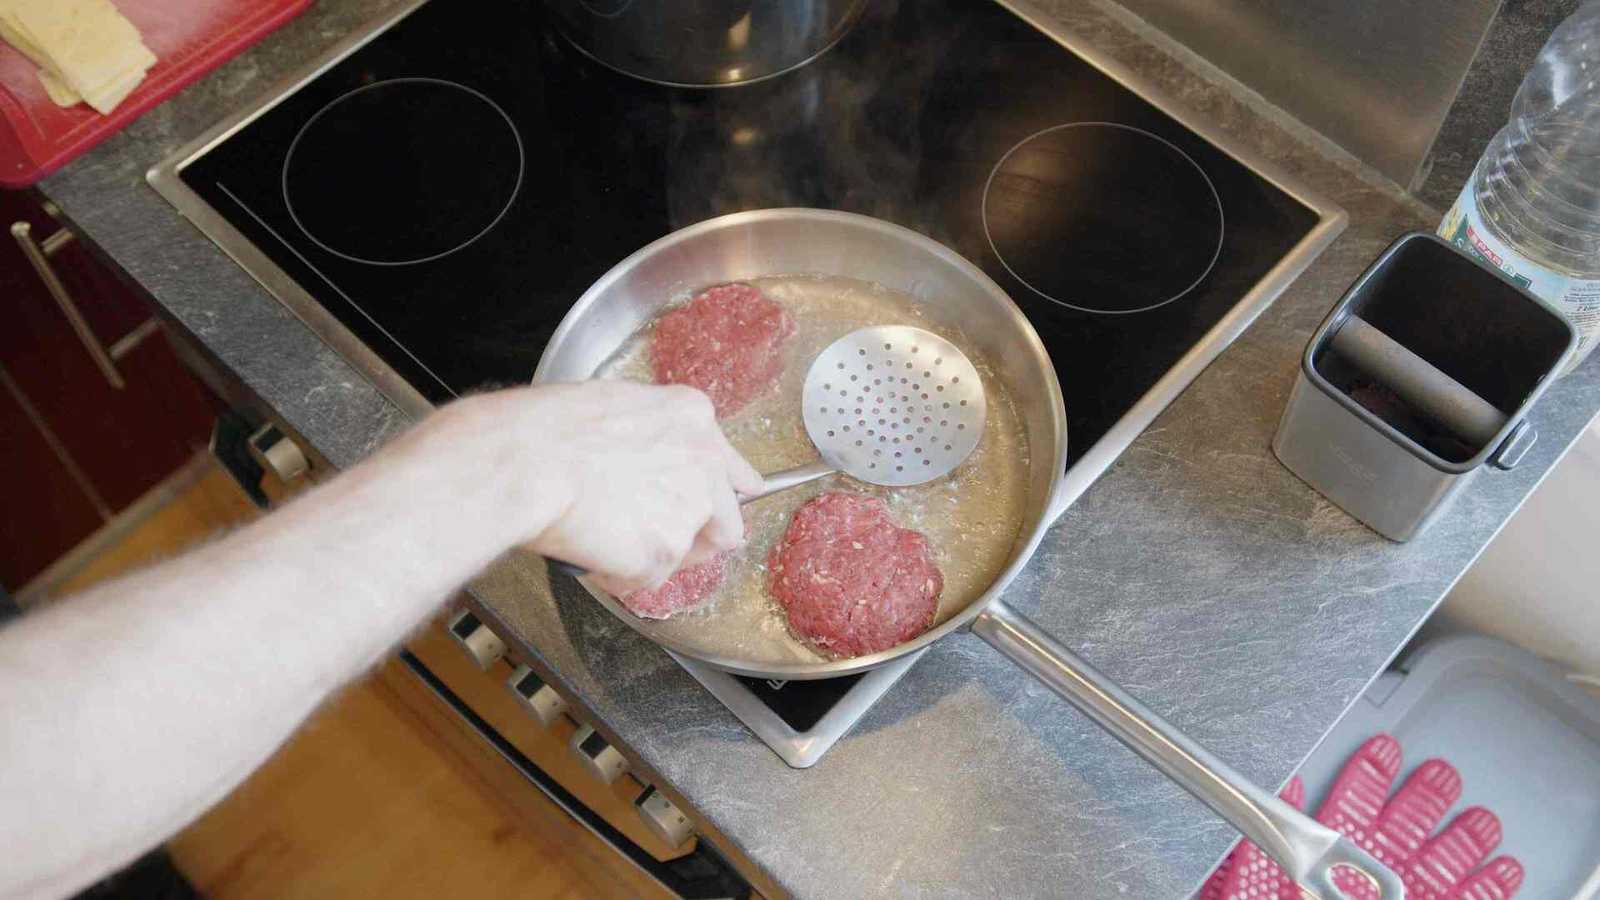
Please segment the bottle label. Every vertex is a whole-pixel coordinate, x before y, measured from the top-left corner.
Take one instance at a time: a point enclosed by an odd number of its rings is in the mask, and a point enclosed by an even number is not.
[[[1461,193],[1440,224],[1437,233],[1470,255],[1496,267],[1525,289],[1556,307],[1577,329],[1580,341],[1568,367],[1568,371],[1584,358],[1600,336],[1600,281],[1576,278],[1540,265],[1524,256],[1496,237],[1485,227],[1478,209],[1473,178],[1469,178]]]

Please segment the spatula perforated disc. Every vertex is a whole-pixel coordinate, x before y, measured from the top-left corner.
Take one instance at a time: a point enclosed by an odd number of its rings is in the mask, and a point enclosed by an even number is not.
[[[949,474],[973,452],[982,436],[986,415],[985,390],[976,368],[954,344],[930,332],[907,326],[875,326],[851,332],[827,347],[813,362],[803,387],[804,419],[807,432],[825,462],[859,481],[885,486],[904,486],[924,483]]]

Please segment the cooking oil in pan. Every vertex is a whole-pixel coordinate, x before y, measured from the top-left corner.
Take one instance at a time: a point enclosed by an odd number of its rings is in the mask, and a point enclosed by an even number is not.
[[[984,436],[973,454],[948,477],[912,487],[880,488],[837,475],[745,505],[746,545],[730,557],[725,582],[702,609],[645,625],[654,634],[698,648],[701,654],[778,663],[818,661],[822,657],[791,635],[780,608],[767,592],[766,559],[798,507],[825,490],[847,490],[883,497],[896,523],[926,534],[946,581],[939,605],[938,622],[950,617],[984,593],[1005,567],[1020,531],[1027,497],[1030,460],[1025,432],[1010,395],[985,359],[967,351],[985,383],[988,411]],[[817,455],[804,429],[800,399],[803,383],[812,360],[832,342],[855,329],[875,325],[907,324],[936,332],[964,349],[974,346],[960,334],[930,323],[911,296],[860,280],[818,275],[782,275],[749,281],[788,310],[797,328],[785,347],[784,369],[778,384],[721,424],[731,443],[760,471],[773,472],[815,460]],[[597,373],[601,377],[650,382],[649,326],[629,340]]]

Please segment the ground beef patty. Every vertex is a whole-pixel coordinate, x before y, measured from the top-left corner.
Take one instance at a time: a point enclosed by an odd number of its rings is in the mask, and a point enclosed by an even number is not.
[[[794,333],[795,324],[783,307],[748,284],[735,283],[709,288],[684,305],[667,312],[656,322],[651,345],[652,374],[657,383],[690,385],[708,393],[720,419],[733,414],[777,381],[782,369],[782,344]]]
[[[771,593],[785,609],[791,629],[801,638],[830,656],[853,657],[889,649],[925,631],[933,622],[944,581],[923,534],[896,526],[883,500],[855,493],[829,492],[816,497],[796,511],[785,534],[769,556]]]
[[[704,562],[678,570],[658,588],[635,591],[619,598],[623,606],[641,618],[662,619],[702,606],[724,579],[726,554],[719,554]]]

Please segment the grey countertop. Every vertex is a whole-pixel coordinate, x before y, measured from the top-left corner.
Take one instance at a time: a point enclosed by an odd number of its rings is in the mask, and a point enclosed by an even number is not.
[[[1077,35],[1347,210],[1351,226],[1065,515],[1006,598],[1249,777],[1279,785],[1404,643],[1600,407],[1600,364],[1592,363],[1555,386],[1533,416],[1542,438],[1517,471],[1483,475],[1432,530],[1410,545],[1390,544],[1347,517],[1279,466],[1268,448],[1305,340],[1345,286],[1399,232],[1433,225],[1437,214],[1407,199],[1123,14],[1088,0],[1055,0],[1040,7]],[[660,651],[566,584],[553,592],[540,565],[512,558],[475,586],[479,600],[522,652],[545,669],[652,773],[662,779],[735,859],[766,883],[805,897],[968,896],[1179,897],[1194,886],[1234,838],[1227,826],[973,636],[961,633],[935,646],[835,749],[810,771],[790,770]],[[42,184],[72,222],[324,457],[339,467],[353,464],[406,426],[405,417],[145,185],[145,169],[369,18],[396,5],[392,0],[324,0],[286,28]]]

